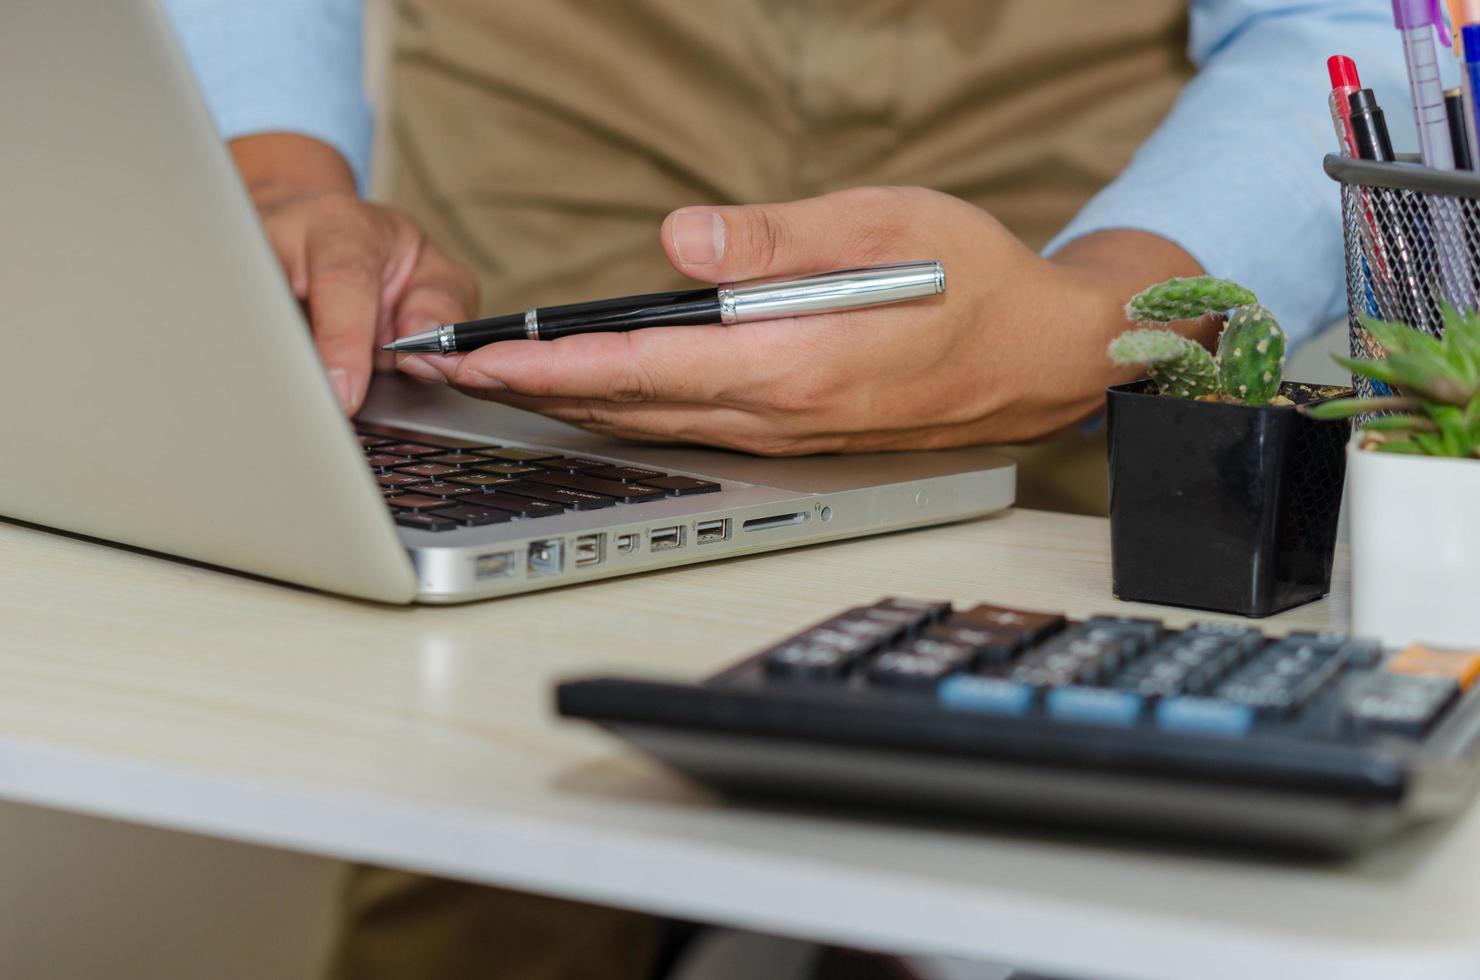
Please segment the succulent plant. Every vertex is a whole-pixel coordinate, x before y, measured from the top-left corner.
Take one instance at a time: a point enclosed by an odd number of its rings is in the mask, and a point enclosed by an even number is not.
[[[1140,292],[1126,305],[1127,318],[1143,322],[1170,322],[1233,310],[1232,317],[1221,334],[1216,358],[1194,341],[1161,327],[1131,330],[1112,341],[1108,353],[1115,363],[1144,366],[1160,394],[1178,397],[1217,397],[1254,406],[1266,405],[1278,394],[1285,358],[1285,337],[1275,318],[1248,289],[1230,281],[1207,277],[1171,279]]]
[[[1235,308],[1254,304],[1258,301],[1252,292],[1234,282],[1207,276],[1170,279],[1147,288],[1133,297],[1125,307],[1127,319],[1138,322],[1167,323],[1201,318],[1209,314],[1225,312]]]
[[[1381,412],[1363,423],[1363,447],[1389,452],[1437,456],[1480,458],[1480,314],[1469,312],[1462,314],[1446,304],[1443,310],[1444,335],[1439,339],[1406,324],[1363,320],[1363,325],[1387,354],[1381,359],[1338,357],[1334,359],[1355,373],[1388,385],[1396,394],[1389,397],[1335,400],[1301,410],[1317,419],[1336,419]]]

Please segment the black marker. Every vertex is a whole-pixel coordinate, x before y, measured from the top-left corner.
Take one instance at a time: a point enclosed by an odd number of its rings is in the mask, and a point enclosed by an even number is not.
[[[1372,89],[1361,89],[1349,95],[1352,128],[1359,155],[1363,159],[1385,162],[1393,162],[1395,158],[1382,110],[1378,105]]]
[[[1445,90],[1444,99],[1456,168],[1464,170],[1474,170],[1474,162],[1471,157],[1467,118],[1462,91],[1457,87]]]
[[[382,348],[400,353],[464,353],[494,342],[519,339],[544,340],[585,333],[626,331],[662,326],[731,324],[870,307],[944,293],[946,273],[938,260],[836,271],[793,280],[752,282],[532,309],[525,312],[439,326],[398,340]]]

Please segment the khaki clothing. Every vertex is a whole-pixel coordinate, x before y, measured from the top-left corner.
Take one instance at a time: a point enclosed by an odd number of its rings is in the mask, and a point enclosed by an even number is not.
[[[432,238],[476,272],[486,313],[682,286],[658,242],[658,226],[667,212],[686,204],[785,201],[861,184],[916,184],[951,193],[988,210],[1033,248],[1042,247],[1097,190],[1117,174],[1167,110],[1187,77],[1185,0],[504,0],[399,0],[393,78],[391,199],[421,221]],[[639,916],[361,868],[350,885],[348,931],[338,961],[341,978],[642,977],[640,950],[651,950],[652,921]],[[1104,512],[1104,439],[1074,433],[1053,443],[1010,450],[1022,461],[1019,502],[1065,510]],[[590,956],[596,948],[610,949],[604,972]]]

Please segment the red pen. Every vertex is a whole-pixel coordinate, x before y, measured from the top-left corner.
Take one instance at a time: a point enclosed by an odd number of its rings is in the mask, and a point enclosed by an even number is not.
[[[1342,55],[1333,55],[1327,61],[1332,89],[1329,99],[1331,116],[1342,154],[1354,158],[1360,156],[1351,123],[1349,96],[1361,88],[1357,70],[1352,58]]]

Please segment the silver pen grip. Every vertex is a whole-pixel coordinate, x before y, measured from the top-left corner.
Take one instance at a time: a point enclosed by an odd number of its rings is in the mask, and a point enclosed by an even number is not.
[[[837,271],[805,278],[766,282],[721,285],[718,289],[722,322],[727,324],[830,312],[880,305],[940,294],[945,291],[945,273],[941,261],[931,260]]]

